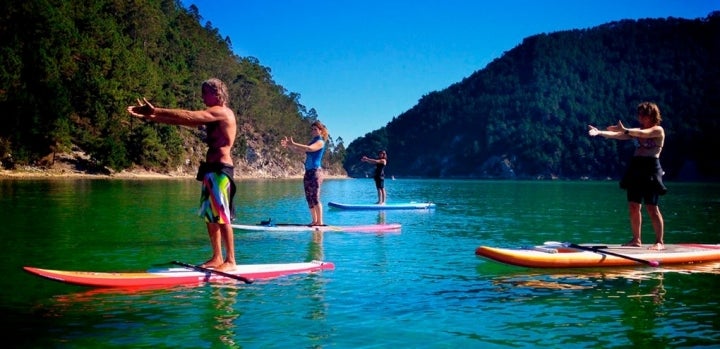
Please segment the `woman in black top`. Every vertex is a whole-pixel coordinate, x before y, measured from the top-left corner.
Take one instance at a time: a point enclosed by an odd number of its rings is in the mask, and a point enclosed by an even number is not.
[[[384,185],[384,169],[387,164],[387,155],[385,151],[381,150],[378,154],[378,159],[373,159],[363,155],[362,160],[364,162],[371,163],[377,165],[373,177],[376,185],[378,196],[378,200],[377,204],[385,204],[386,197],[386,193]]]
[[[600,130],[589,124],[589,135],[619,140],[632,140],[637,145],[626,173],[620,183],[621,188],[627,190],[627,197],[631,227],[633,238],[623,246],[642,247],[641,236],[642,219],[641,208],[644,203],[656,235],[655,243],[648,248],[654,250],[664,250],[664,220],[659,207],[659,196],[668,192],[662,180],[664,172],[660,164],[659,158],[665,142],[665,135],[664,128],[660,126],[662,118],[659,108],[654,102],[642,102],[637,107],[638,121],[641,127],[633,128],[628,128],[620,121],[615,125],[611,125],[605,130]]]

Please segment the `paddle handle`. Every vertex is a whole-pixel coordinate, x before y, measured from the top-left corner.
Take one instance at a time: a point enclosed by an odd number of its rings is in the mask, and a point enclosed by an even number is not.
[[[253,280],[251,280],[242,276],[228,273],[191,264],[178,261],[173,261],[170,263],[193,269],[199,271],[207,273],[211,273],[233,279],[241,281],[247,284],[253,283]]]

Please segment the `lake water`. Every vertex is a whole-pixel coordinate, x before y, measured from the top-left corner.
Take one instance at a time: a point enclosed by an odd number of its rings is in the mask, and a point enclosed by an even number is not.
[[[619,347],[632,348],[720,347],[720,265],[715,263],[683,268],[651,268],[559,270],[530,269],[503,265],[473,255],[477,245],[515,247],[553,241],[620,243],[630,238],[625,197],[615,182],[428,180],[387,180],[388,201],[434,201],[439,207],[429,211],[344,211],[327,207],[328,201],[370,203],[377,199],[372,179],[328,179],[322,189],[326,223],[336,225],[386,222],[404,225],[399,233],[377,234],[328,232],[316,237],[311,233],[235,232],[239,264],[299,262],[320,259],[335,263],[335,270],[246,284],[208,284],[139,291],[101,290],[68,285],[28,275],[21,268],[27,265],[55,269],[101,271],[140,271],[175,260],[199,264],[211,255],[203,221],[195,216],[200,187],[195,180],[0,180],[0,229],[3,257],[0,285],[3,339],[21,348],[116,348],[139,347],[202,348],[452,348]],[[660,200],[666,224],[666,243],[720,243],[720,183],[667,183],[671,191]],[[303,198],[301,180],[249,180],[238,182],[237,223],[252,224],[271,218],[277,222],[308,223],[310,218]],[[648,218],[644,218],[644,243],[652,243],[654,235]]]

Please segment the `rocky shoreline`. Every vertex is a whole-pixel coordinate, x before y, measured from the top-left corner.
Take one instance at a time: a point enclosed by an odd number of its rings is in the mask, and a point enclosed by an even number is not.
[[[110,179],[194,179],[196,174],[196,168],[182,167],[178,168],[174,171],[164,172],[156,172],[137,167],[120,171],[114,171],[104,167],[94,166],[86,154],[79,152],[74,152],[70,154],[58,154],[52,163],[45,166],[30,165],[18,166],[11,170],[5,169],[0,169],[0,179],[40,179],[45,178],[62,179],[67,178]],[[235,167],[235,179],[281,179],[302,178],[303,174],[302,168],[288,168],[279,163],[265,162],[261,165],[253,166],[239,160]],[[344,175],[328,174],[326,178],[350,178]]]
[[[149,171],[142,169],[133,169],[116,172],[106,171],[102,172],[94,171],[85,171],[66,166],[54,166],[50,168],[45,168],[33,166],[23,166],[12,170],[0,169],[0,180],[7,179],[69,179],[76,178],[99,179],[195,179],[195,173],[181,172],[176,172],[164,173]],[[236,168],[235,179],[294,179],[303,178],[302,174],[287,174],[282,176],[270,175],[265,171],[238,171]],[[350,177],[337,175],[327,175],[326,178],[348,178]]]
[[[166,178],[170,179],[177,178],[185,179],[190,178],[195,178],[201,159],[185,159],[183,164],[166,168],[148,168],[137,166],[118,171],[99,164],[87,154],[75,147],[72,151],[50,154],[31,163],[18,164],[14,162],[10,156],[0,159],[0,179],[7,178],[74,178],[78,177],[93,178]],[[304,173],[304,163],[299,157],[292,159],[285,156],[261,156],[259,152],[250,151],[247,156],[234,158],[234,175],[236,179],[269,179],[302,178]],[[345,170],[337,164],[333,164],[324,170],[327,178],[349,178]]]
[[[110,179],[194,179],[196,174],[168,173],[160,173],[141,170],[123,171],[117,173],[107,174],[88,173],[77,171],[65,171],[61,170],[30,168],[29,167],[16,170],[0,170],[0,180],[7,179]],[[301,179],[303,175],[291,175],[283,177],[272,177],[262,176],[258,174],[254,175],[246,175],[235,175],[235,180],[246,179]],[[325,178],[350,178],[346,176],[340,176],[330,175]]]
[[[101,174],[76,171],[70,171],[50,169],[42,169],[27,167],[22,169],[12,170],[0,170],[0,179],[30,179],[53,178],[61,179],[64,178],[95,178],[140,179],[151,179],[156,178],[161,179],[169,179],[173,178],[182,179],[194,178],[190,175],[178,175],[157,173],[145,171],[123,171],[118,173],[108,174]]]

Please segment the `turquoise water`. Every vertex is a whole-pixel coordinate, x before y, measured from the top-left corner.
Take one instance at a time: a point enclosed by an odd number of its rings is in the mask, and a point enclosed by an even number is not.
[[[442,348],[621,347],[632,348],[718,347],[720,343],[720,264],[709,264],[679,269],[642,267],[623,269],[543,270],[505,266],[473,255],[478,245],[513,247],[555,241],[620,243],[630,238],[624,195],[615,182],[532,182],[399,179],[387,182],[388,201],[434,201],[439,207],[430,211],[344,211],[325,207],[326,224],[402,223],[402,232],[389,234],[235,232],[238,262],[243,264],[296,262],[321,259],[335,263],[337,269],[312,275],[301,275],[250,284],[203,285],[133,291],[88,289],[38,278],[20,270],[25,265],[68,270],[139,271],[174,260],[198,264],[210,256],[204,223],[195,214],[200,186],[193,180],[0,180],[0,231],[4,251],[0,287],[5,342],[24,348],[170,347],[175,348]],[[666,242],[720,243],[720,184],[669,183],[670,191],[660,202],[666,221]],[[239,223],[258,223],[271,217],[276,222],[309,223],[299,180],[241,180],[236,200]],[[375,202],[376,196],[372,179],[332,179],[323,184],[323,202]],[[644,243],[654,241],[650,221],[644,221]]]

